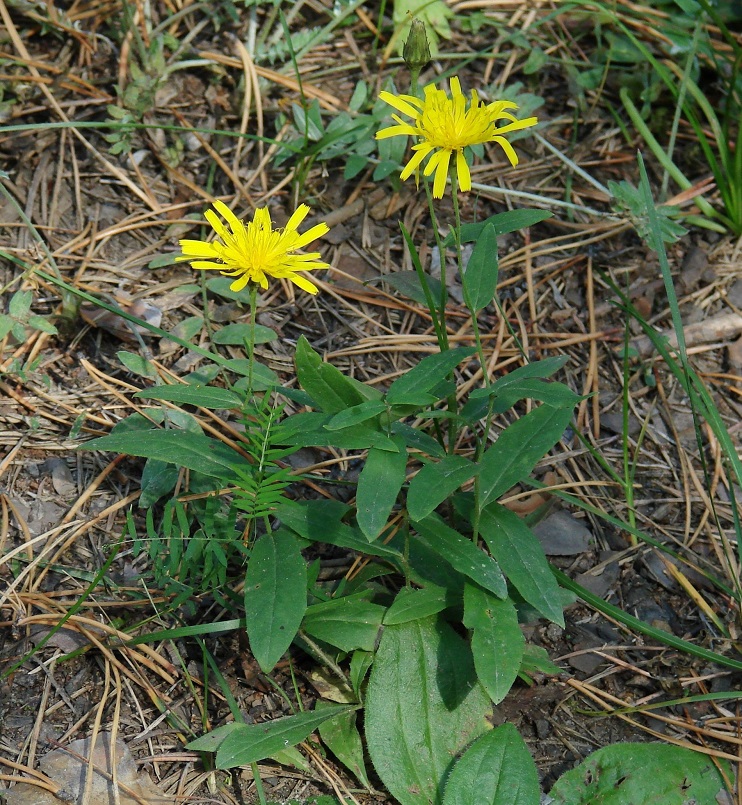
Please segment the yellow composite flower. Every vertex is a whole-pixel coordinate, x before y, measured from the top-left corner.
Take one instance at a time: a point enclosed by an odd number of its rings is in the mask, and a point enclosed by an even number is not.
[[[428,176],[435,172],[433,194],[435,198],[442,198],[452,155],[456,153],[455,168],[460,189],[466,191],[471,190],[471,176],[463,151],[465,147],[488,142],[496,142],[501,146],[512,166],[518,165],[518,157],[505,135],[537,124],[536,116],[519,120],[510,112],[518,108],[514,102],[498,101],[487,104],[480,102],[476,90],[472,90],[468,104],[457,77],[451,77],[451,98],[444,91],[428,84],[424,89],[424,99],[382,91],[378,97],[413,121],[408,123],[397,115],[391,115],[397,125],[377,131],[376,138],[382,139],[399,135],[407,135],[417,138],[413,155],[401,174],[403,181],[415,173],[424,160],[429,157],[423,173]],[[496,125],[501,120],[507,121],[502,125]]]
[[[227,276],[236,278],[229,288],[236,293],[252,282],[266,289],[269,277],[289,280],[300,288],[315,295],[318,289],[314,284],[296,272],[329,268],[328,264],[319,260],[320,252],[301,254],[295,252],[330,231],[325,222],[317,224],[300,234],[297,230],[311,208],[302,203],[293,214],[283,229],[273,229],[268,207],[256,209],[253,219],[245,224],[222,201],[214,200],[215,210],[228,222],[226,227],[214,210],[206,210],[205,216],[220,240],[211,242],[184,239],[179,241],[182,253],[175,261],[190,261],[193,269],[216,270]]]

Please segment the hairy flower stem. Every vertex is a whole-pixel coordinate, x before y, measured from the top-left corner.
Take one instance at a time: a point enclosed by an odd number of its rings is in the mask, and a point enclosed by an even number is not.
[[[257,297],[257,285],[253,281],[250,285],[250,314],[249,329],[248,352],[248,389],[251,396],[253,393],[253,386],[254,364],[255,341]]]
[[[455,225],[453,230],[458,271],[462,286],[462,290],[465,304],[470,314],[476,349],[482,370],[484,387],[488,387],[490,384],[477,317],[477,312],[473,307],[467,284],[466,274],[464,270],[461,237],[461,221],[460,206],[458,196],[458,178],[456,172],[452,170],[450,174],[452,186],[452,197],[455,221]]]
[[[439,314],[439,321],[442,341],[441,345],[441,351],[447,351],[449,347],[447,333],[446,312],[448,292],[447,291],[447,277],[445,253],[445,248],[440,233],[439,227],[429,180],[423,176],[423,182],[426,193],[433,232],[440,259],[440,271],[441,293],[438,306]]]
[[[466,274],[464,270],[461,237],[461,221],[460,206],[458,196],[458,184],[456,172],[452,170],[451,174],[453,207],[455,220],[454,235],[457,263],[465,303],[470,315],[478,359],[481,365],[484,388],[489,387],[490,381],[477,318],[477,313],[472,304],[467,283]],[[475,544],[478,540],[478,529],[480,517],[480,509],[479,502],[481,497],[479,476],[475,476],[474,483],[475,506],[472,521],[472,539]],[[482,435],[478,442],[475,459],[478,463],[486,446],[487,438],[490,428],[492,416],[493,398],[490,398]]]

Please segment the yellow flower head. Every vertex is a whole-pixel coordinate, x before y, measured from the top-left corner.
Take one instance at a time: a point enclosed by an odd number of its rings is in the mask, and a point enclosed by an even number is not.
[[[462,92],[458,78],[451,77],[451,98],[446,92],[431,85],[424,87],[424,100],[408,95],[395,95],[383,90],[378,97],[412,120],[409,124],[397,115],[391,115],[397,125],[378,131],[375,138],[380,139],[401,135],[409,135],[419,139],[413,147],[414,154],[402,172],[400,177],[405,180],[416,171],[425,158],[429,157],[423,173],[428,176],[435,172],[433,197],[442,198],[452,154],[456,153],[455,167],[460,189],[466,191],[471,190],[471,176],[463,151],[468,146],[488,142],[496,142],[502,147],[512,166],[518,165],[518,158],[511,144],[504,135],[533,126],[538,122],[536,117],[519,120],[509,111],[517,109],[517,105],[508,101],[496,101],[488,104],[480,103],[476,90],[472,90],[469,102]],[[499,120],[506,121],[504,125],[497,126]]]
[[[229,286],[232,291],[240,291],[251,282],[258,284],[264,289],[268,287],[268,277],[288,279],[300,288],[312,294],[319,291],[314,284],[295,272],[329,268],[328,264],[318,260],[320,253],[296,254],[295,252],[328,232],[330,227],[325,223],[318,223],[302,234],[296,230],[311,209],[305,204],[300,205],[290,218],[284,229],[273,229],[269,211],[266,206],[256,210],[252,221],[244,225],[222,201],[214,200],[214,207],[228,223],[226,227],[213,210],[207,210],[204,215],[221,241],[179,240],[183,252],[175,261],[190,261],[193,269],[217,270],[226,276],[238,278]]]

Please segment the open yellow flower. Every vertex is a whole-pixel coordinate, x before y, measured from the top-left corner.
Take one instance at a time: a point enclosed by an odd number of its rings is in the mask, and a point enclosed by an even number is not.
[[[471,175],[463,152],[465,147],[488,142],[496,142],[501,146],[512,166],[518,165],[518,157],[505,135],[537,124],[536,116],[519,120],[510,111],[518,108],[514,102],[496,101],[488,104],[480,103],[476,90],[471,90],[470,100],[462,93],[459,78],[451,77],[451,98],[446,92],[431,85],[424,87],[424,100],[408,95],[395,95],[383,90],[378,97],[412,120],[409,124],[397,115],[391,115],[397,125],[377,131],[376,138],[381,139],[401,135],[417,137],[418,141],[413,147],[414,154],[400,175],[403,181],[416,172],[422,162],[429,157],[423,173],[428,176],[435,172],[433,194],[437,199],[443,196],[452,154],[456,153],[455,168],[460,189],[466,191],[471,190]],[[501,120],[507,121],[502,125],[496,125]]]
[[[245,224],[222,201],[214,200],[214,208],[228,222],[226,227],[213,210],[207,210],[204,215],[221,241],[209,242],[183,239],[179,241],[183,253],[175,261],[190,261],[193,269],[217,270],[226,276],[238,278],[229,286],[232,291],[240,291],[253,281],[264,289],[268,287],[268,277],[289,280],[300,288],[315,295],[318,289],[314,284],[296,272],[328,268],[328,264],[319,260],[320,252],[297,255],[297,251],[328,232],[330,227],[324,222],[315,225],[301,235],[297,230],[311,208],[302,203],[293,214],[284,229],[273,229],[268,207],[257,208],[252,221]]]

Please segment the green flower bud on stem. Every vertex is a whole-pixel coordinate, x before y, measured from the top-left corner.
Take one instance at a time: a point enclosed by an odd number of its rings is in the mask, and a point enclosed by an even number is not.
[[[403,58],[411,74],[411,84],[414,95],[416,90],[420,71],[431,61],[431,54],[425,24],[417,18],[412,18],[410,32],[403,49]]]

